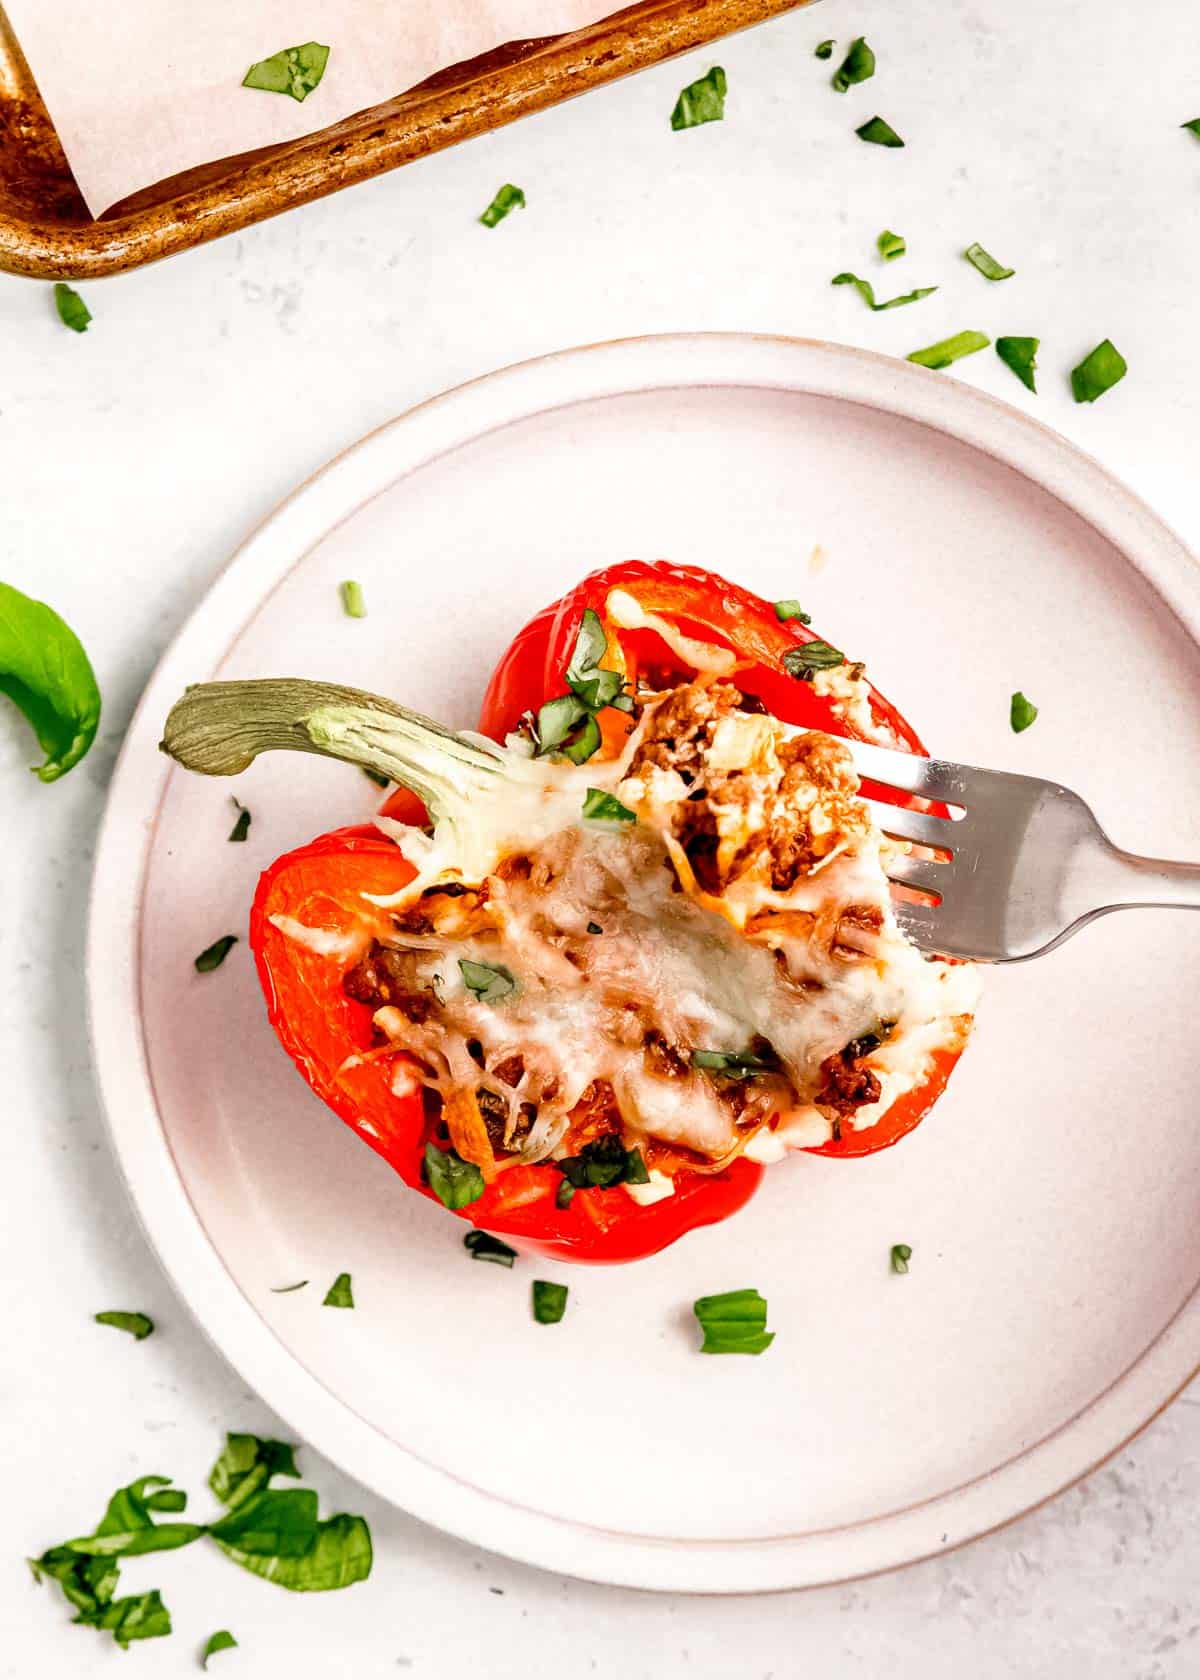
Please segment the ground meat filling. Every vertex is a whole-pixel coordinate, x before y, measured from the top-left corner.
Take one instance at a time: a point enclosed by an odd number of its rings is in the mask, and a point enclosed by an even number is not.
[[[417,952],[403,950],[375,941],[357,965],[348,971],[343,980],[343,989],[350,998],[375,1010],[387,1006],[396,1007],[410,1022],[423,1024],[437,1008],[437,1001],[432,992],[418,984],[416,978]]]

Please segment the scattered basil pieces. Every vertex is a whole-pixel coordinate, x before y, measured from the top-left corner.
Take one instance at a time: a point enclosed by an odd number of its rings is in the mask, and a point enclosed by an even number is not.
[[[763,1058],[750,1053],[710,1050],[694,1050],[691,1055],[692,1067],[738,1078],[743,1078],[769,1070],[772,1064]]]
[[[582,807],[582,818],[589,820],[615,822],[636,822],[636,814],[619,801],[615,796],[600,789],[588,788]]]
[[[252,819],[249,809],[241,805],[235,797],[233,802],[239,814],[228,837],[229,842],[246,842]]]
[[[217,940],[198,955],[194,960],[194,966],[197,972],[204,973],[212,972],[221,966],[231,949],[238,941],[238,936],[226,935]]]
[[[831,283],[836,286],[852,284],[872,311],[878,312],[909,304],[923,299],[936,291],[937,287],[918,288],[884,302],[876,302],[873,287],[871,283],[849,272],[842,272],[833,278]]]
[[[1091,351],[1071,373],[1072,390],[1076,403],[1093,402],[1120,381],[1127,373],[1127,363],[1109,339],[1105,339]]]
[[[1040,339],[1031,337],[1000,337],[995,342],[995,349],[998,356],[1030,391],[1036,393],[1035,375],[1036,371],[1036,357],[1040,344]]]
[[[479,1002],[494,1005],[513,995],[517,989],[517,983],[511,972],[504,966],[483,964],[460,958],[458,964],[465,989],[473,993]]]
[[[345,580],[338,586],[345,615],[352,618],[361,619],[367,616],[365,597],[360,583],[354,580]]]
[[[224,1650],[235,1648],[238,1642],[228,1630],[219,1630],[211,1635],[206,1643],[201,1659],[203,1668],[207,1669],[210,1657]]]
[[[722,67],[714,66],[702,77],[685,87],[680,93],[670,119],[670,126],[674,132],[709,122],[723,119],[727,85],[726,75]]]
[[[911,362],[932,369],[943,369],[960,359],[988,347],[991,341],[985,334],[972,330],[966,330],[927,347],[910,353],[907,358]]]
[[[532,1309],[534,1320],[540,1324],[558,1324],[564,1316],[568,1295],[568,1286],[561,1284],[535,1279],[532,1284]]]
[[[1000,281],[1013,276],[1016,270],[1004,266],[995,259],[978,243],[972,243],[963,253],[966,259],[989,281]]]
[[[601,925],[593,921],[589,921],[586,926],[586,932],[590,935],[599,935],[603,933],[603,929]]]
[[[831,58],[834,48],[836,42],[832,39],[828,39],[819,43],[815,50],[815,57],[820,60],[827,60]]]
[[[1011,696],[1010,711],[1010,725],[1013,733],[1021,733],[1030,727],[1038,716],[1038,709],[1022,692],[1018,691]]]
[[[853,40],[841,65],[832,78],[832,85],[836,91],[845,92],[850,86],[866,81],[874,75],[876,64],[875,55],[863,36]]]
[[[90,661],[76,635],[50,607],[0,582],[0,694],[7,695],[30,723],[46,761],[33,771],[44,782],[52,782],[66,773],[88,752],[97,731],[102,703]]]
[[[481,224],[490,229],[494,228],[509,215],[514,208],[526,208],[526,199],[523,190],[508,182],[500,187],[489,205],[479,217]]]
[[[833,669],[846,663],[844,654],[826,641],[819,639],[814,639],[786,651],[781,662],[788,674],[801,680],[809,680],[813,672],[823,669]]]
[[[265,60],[252,64],[243,80],[242,87],[289,96],[302,103],[322,80],[330,53],[330,47],[314,42],[309,43],[281,50]]]
[[[474,1260],[492,1262],[511,1269],[517,1256],[516,1251],[508,1245],[486,1231],[475,1229],[464,1235],[463,1244]]]
[[[363,1517],[341,1514],[314,1524],[308,1549],[300,1555],[265,1555],[219,1541],[226,1556],[247,1570],[290,1591],[303,1592],[338,1590],[368,1578],[372,1567],[373,1551],[369,1528]],[[296,1532],[297,1540],[305,1531]]]
[[[272,1287],[270,1292],[277,1293],[288,1293],[297,1291],[307,1286],[309,1280],[302,1280],[298,1282],[287,1286]]]
[[[54,298],[58,315],[61,323],[76,333],[85,333],[93,318],[86,304],[79,294],[70,285],[60,282],[54,285]]]
[[[584,609],[565,676],[569,692],[542,704],[536,717],[537,755],[557,752],[577,764],[585,763],[601,745],[602,735],[595,715],[609,705],[628,712],[633,702],[625,692],[625,680],[619,672],[599,666],[607,650],[607,640],[601,620],[593,608]]]
[[[892,1246],[890,1253],[890,1263],[892,1272],[900,1275],[907,1274],[913,1251],[910,1245],[904,1244],[897,1244]]]
[[[242,1433],[228,1433],[224,1446],[210,1472],[208,1484],[215,1497],[223,1504],[233,1507],[251,1498],[265,1487],[274,1476],[283,1475],[299,1480],[300,1472],[295,1462],[295,1448],[289,1443]]]
[[[444,1206],[453,1212],[476,1201],[483,1195],[485,1186],[481,1172],[474,1162],[466,1161],[453,1150],[443,1150],[433,1143],[427,1142],[424,1151],[424,1166],[429,1185]]]
[[[564,1178],[558,1186],[555,1197],[556,1207],[561,1210],[567,1210],[573,1201],[576,1193],[576,1186],[568,1179]]]
[[[892,148],[903,148],[905,144],[903,140],[885,119],[875,116],[855,130],[858,137],[865,142]]]
[[[112,1327],[127,1332],[139,1341],[146,1338],[153,1333],[155,1327],[153,1322],[145,1313],[111,1310],[94,1314],[95,1323]]]
[[[351,1275],[345,1271],[337,1276],[324,1298],[322,1306],[344,1309],[354,1309]]]
[[[1181,127],[1191,132],[1198,138],[1200,138],[1200,118],[1196,118],[1183,123]]]
[[[774,1341],[774,1332],[766,1331],[767,1303],[756,1289],[751,1288],[698,1298],[694,1303],[693,1310],[703,1332],[701,1352],[712,1354],[761,1354]]]
[[[886,261],[894,260],[904,256],[907,248],[905,238],[889,230],[884,230],[877,237],[877,248],[881,257]]]
[[[375,785],[383,789],[391,786],[390,778],[366,766],[361,766],[362,774]]]
[[[605,1135],[585,1145],[577,1155],[566,1157],[551,1163],[574,1189],[609,1188],[623,1183],[644,1184],[649,1182],[649,1175],[640,1149],[627,1150],[615,1133]],[[560,1206],[569,1205],[569,1197],[567,1202],[559,1202]]]
[[[811,616],[803,610],[798,600],[792,599],[786,599],[774,602],[774,608],[777,619],[781,622],[796,620],[807,627],[811,622]]]

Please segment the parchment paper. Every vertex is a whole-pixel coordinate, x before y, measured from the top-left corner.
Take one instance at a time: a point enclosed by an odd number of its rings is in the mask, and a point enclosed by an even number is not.
[[[302,136],[403,92],[439,70],[509,41],[551,35],[580,27],[617,9],[621,0],[2,0],[93,215],[143,187],[196,165]],[[305,101],[240,87],[250,64],[313,39],[331,47],[323,82]]]

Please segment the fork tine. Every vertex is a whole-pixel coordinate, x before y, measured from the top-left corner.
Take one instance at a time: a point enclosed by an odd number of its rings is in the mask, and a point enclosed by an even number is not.
[[[961,766],[846,738],[844,743],[850,751],[859,776],[909,792],[954,803],[964,803],[966,785]]]
[[[917,890],[934,894],[941,897],[951,890],[953,867],[947,862],[907,855],[896,855],[886,858],[885,870],[889,880]]]
[[[896,920],[903,933],[923,951],[945,954],[958,954],[947,950],[941,925],[939,908],[928,904],[893,901],[892,907]]]
[[[868,799],[864,801],[874,821],[883,832],[903,840],[951,851],[956,850],[954,830],[958,824],[951,820]]]

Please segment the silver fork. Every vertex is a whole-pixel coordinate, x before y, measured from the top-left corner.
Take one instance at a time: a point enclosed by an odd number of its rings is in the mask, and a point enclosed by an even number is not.
[[[901,926],[920,948],[939,954],[999,962],[1029,959],[1052,949],[1090,921],[1115,909],[1146,907],[1200,908],[1200,864],[1176,863],[1133,855],[1113,845],[1082,798],[1067,788],[1045,780],[920,757],[856,741],[847,741],[860,777],[924,799],[962,808],[950,819],[870,799],[866,802],[883,833],[950,855],[941,859],[901,854],[887,865],[890,880],[922,895],[922,902],[899,901],[893,906]]]

